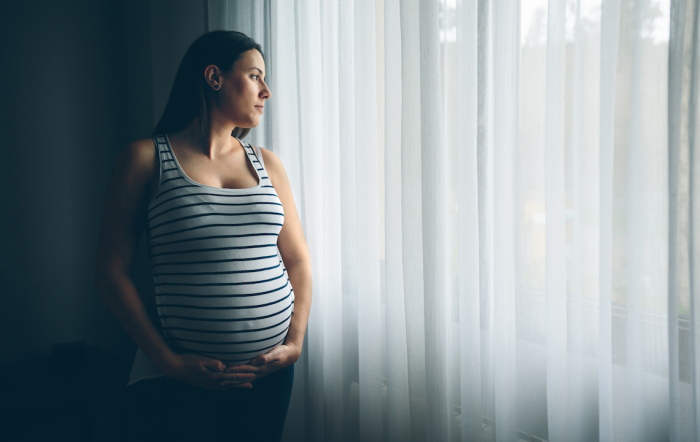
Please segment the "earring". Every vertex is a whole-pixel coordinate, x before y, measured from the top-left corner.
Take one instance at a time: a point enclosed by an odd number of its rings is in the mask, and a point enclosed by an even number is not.
[[[220,87],[219,83],[218,85],[217,83],[214,87],[215,90],[218,90]]]

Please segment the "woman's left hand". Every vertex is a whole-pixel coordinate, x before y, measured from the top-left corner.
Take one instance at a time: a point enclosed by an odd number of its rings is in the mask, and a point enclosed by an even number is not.
[[[293,344],[281,344],[271,349],[268,353],[260,355],[250,361],[250,365],[242,365],[230,366],[226,368],[225,372],[249,372],[257,375],[250,382],[254,381],[274,372],[286,367],[296,362],[299,358],[301,351],[299,347]]]

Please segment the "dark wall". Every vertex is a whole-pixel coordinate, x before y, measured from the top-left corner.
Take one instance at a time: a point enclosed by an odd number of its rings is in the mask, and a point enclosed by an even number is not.
[[[0,218],[2,237],[0,248],[0,288],[3,303],[0,312],[0,331],[3,345],[0,354],[0,365],[49,354],[53,343],[85,340],[91,345],[99,345],[126,359],[132,358],[136,347],[110,313],[94,289],[94,260],[108,180],[117,153],[127,142],[149,136],[154,124],[151,50],[150,3],[135,0],[113,1],[77,0],[58,2],[4,2],[0,9],[0,156],[0,185],[3,207]],[[142,296],[151,290],[143,237],[132,274]]]

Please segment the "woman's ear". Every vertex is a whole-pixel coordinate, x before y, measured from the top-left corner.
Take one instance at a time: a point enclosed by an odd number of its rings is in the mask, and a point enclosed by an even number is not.
[[[220,71],[216,65],[211,64],[206,67],[204,72],[205,80],[209,86],[213,89],[217,90],[221,87],[222,77]]]

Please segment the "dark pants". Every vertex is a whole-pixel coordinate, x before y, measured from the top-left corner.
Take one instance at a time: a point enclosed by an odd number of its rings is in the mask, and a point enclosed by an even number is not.
[[[126,388],[125,400],[121,412],[121,436],[124,441],[268,441],[278,442],[281,438],[292,390],[294,371],[294,363],[253,382],[253,388],[230,388],[224,391],[206,389],[166,377],[141,380]]]

